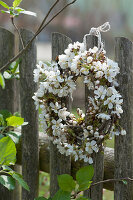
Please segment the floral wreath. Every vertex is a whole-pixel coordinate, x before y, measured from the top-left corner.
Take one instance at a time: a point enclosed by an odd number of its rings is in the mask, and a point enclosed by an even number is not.
[[[111,139],[113,135],[125,135],[126,131],[119,125],[120,114],[124,112],[121,105],[123,101],[122,97],[116,88],[118,85],[116,77],[119,72],[118,64],[106,57],[106,53],[102,46],[91,48],[87,51],[83,42],[82,43],[77,42],[73,44],[69,44],[68,48],[65,50],[63,55],[59,55],[56,62],[47,63],[39,62],[36,69],[34,71],[34,78],[35,82],[39,82],[39,88],[33,97],[37,109],[40,107],[41,112],[39,116],[42,125],[45,131],[53,142],[53,144],[56,144],[58,149],[61,154],[70,155],[74,157],[75,161],[79,159],[90,164],[93,164],[92,154],[101,150],[103,146],[103,142],[107,139]],[[78,118],[66,108],[63,100],[70,95],[72,98],[72,94],[76,87],[76,81],[79,76],[84,76],[84,81],[92,95],[88,97],[88,109],[86,113],[86,118],[82,110],[77,109]]]

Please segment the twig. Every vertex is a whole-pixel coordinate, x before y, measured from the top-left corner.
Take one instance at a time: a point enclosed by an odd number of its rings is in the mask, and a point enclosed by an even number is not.
[[[128,177],[124,177],[126,178],[113,179],[109,179],[101,181],[94,183],[91,184],[90,188],[97,185],[109,182],[121,182],[125,180],[126,181],[133,181],[133,179],[132,179]],[[77,196],[81,191],[77,191],[75,194],[71,195],[71,198],[76,198]]]
[[[59,15],[61,13],[69,6],[75,3],[77,0],[73,0],[73,1],[67,4],[56,14],[41,28],[37,33],[37,35],[48,25],[52,20],[53,22],[53,19]]]
[[[60,0],[56,0],[55,2],[51,7],[43,20],[38,29],[36,33],[42,28],[48,17],[51,12],[56,5]]]
[[[24,49],[24,45],[23,40],[21,36],[20,32],[14,21],[14,17],[11,17],[11,21],[13,25],[19,36],[23,49]]]
[[[113,179],[109,179],[101,181],[94,183],[92,183],[90,187],[95,186],[102,183],[113,182],[122,182],[124,180],[129,181],[133,181],[133,179],[132,179],[128,177],[124,177],[126,178]]]
[[[65,5],[67,6],[65,6],[57,13],[44,25],[41,29],[36,31],[35,35],[33,37],[25,47],[14,57],[8,61],[5,65],[0,68],[0,71],[6,68],[7,67],[18,58],[27,50],[33,41],[44,28],[50,24],[50,22],[54,20],[54,18],[55,18],[63,11],[69,6],[75,3],[77,0],[73,0],[73,1],[67,4]]]

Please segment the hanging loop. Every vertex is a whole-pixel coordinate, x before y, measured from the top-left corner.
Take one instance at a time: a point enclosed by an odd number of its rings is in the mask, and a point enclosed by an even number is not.
[[[102,25],[96,28],[94,27],[92,27],[89,33],[89,35],[93,35],[98,37],[98,50],[99,48],[98,54],[103,50],[104,46],[104,44],[101,38],[101,32],[105,32],[109,31],[111,27],[110,26],[109,22],[107,22]]]

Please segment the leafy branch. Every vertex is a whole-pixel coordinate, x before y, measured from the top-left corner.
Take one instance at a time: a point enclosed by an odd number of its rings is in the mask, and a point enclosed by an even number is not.
[[[52,6],[46,15],[38,29],[31,40],[28,43],[18,54],[8,61],[5,65],[0,68],[0,72],[1,71],[6,68],[13,62],[23,54],[29,47],[34,40],[39,34],[43,30],[51,23],[54,19],[68,7],[76,2],[78,0],[73,0],[72,2],[68,3],[53,16],[45,25],[45,23],[48,17],[53,9],[60,0],[56,0],[56,1]]]
[[[23,179],[22,175],[19,174],[12,170],[9,166],[14,165],[16,161],[16,148],[15,143],[16,145],[19,141],[20,137],[20,133],[16,132],[14,129],[19,126],[28,124],[26,123],[25,123],[23,118],[13,115],[9,112],[6,110],[1,110],[0,113],[0,156],[0,184],[4,185],[6,187],[10,190],[13,190],[15,187],[15,180],[19,182],[19,184],[27,190],[29,191],[29,188],[27,184]]]

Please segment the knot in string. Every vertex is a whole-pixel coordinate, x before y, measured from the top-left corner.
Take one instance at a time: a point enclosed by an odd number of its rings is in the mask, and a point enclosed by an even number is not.
[[[101,32],[106,32],[110,30],[110,26],[109,22],[107,22],[102,25],[96,28],[92,27],[89,33],[89,35],[93,35],[98,37],[98,50],[99,48],[98,54],[102,51],[104,47],[104,43],[102,41],[101,36]]]

